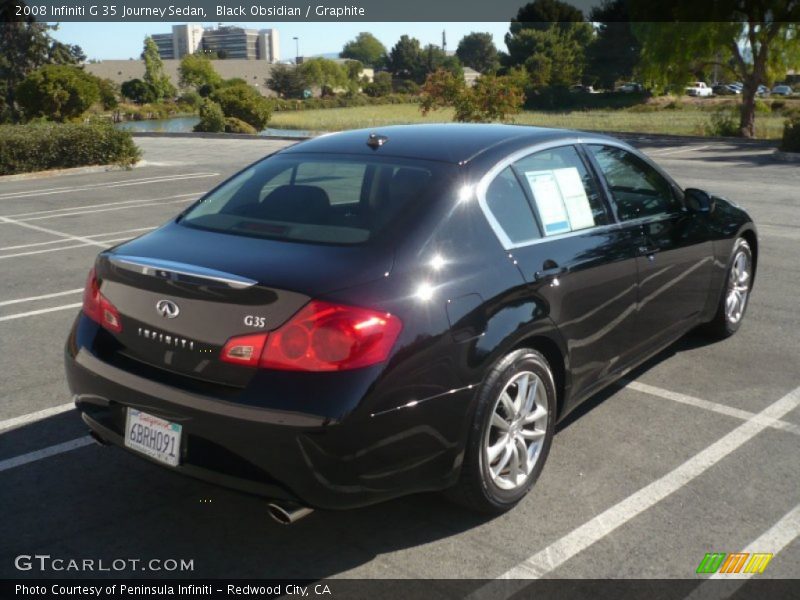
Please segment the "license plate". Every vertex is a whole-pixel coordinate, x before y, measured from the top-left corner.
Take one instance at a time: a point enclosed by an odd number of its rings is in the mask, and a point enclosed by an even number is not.
[[[178,466],[182,426],[140,411],[130,407],[127,410],[124,446],[142,453],[160,462],[173,466]]]

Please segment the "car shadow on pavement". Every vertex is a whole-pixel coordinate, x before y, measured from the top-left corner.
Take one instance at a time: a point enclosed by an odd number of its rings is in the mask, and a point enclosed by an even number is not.
[[[667,359],[672,357],[681,352],[698,348],[717,343],[718,342],[698,332],[692,331],[629,372],[623,379],[630,380],[635,380],[660,363]],[[616,382],[585,401],[566,416],[557,426],[557,432],[565,429],[596,408],[619,391],[624,384]]]
[[[464,510],[435,493],[415,495],[369,507],[346,511],[318,511],[290,526],[279,525],[268,517],[265,499],[243,494],[170,472],[115,447],[101,447],[93,444],[5,470],[0,474],[4,509],[0,525],[0,578],[26,577],[259,578],[323,578],[341,574],[369,563],[370,574],[359,571],[359,577],[405,577],[373,560],[382,554],[419,546],[456,535],[490,520]],[[15,570],[14,558],[21,554],[46,554],[67,559],[100,558],[108,564],[116,558],[193,560],[192,572],[154,572],[141,569],[104,572],[57,571],[41,573]],[[0,461],[87,435],[86,429],[73,411],[0,434]]]

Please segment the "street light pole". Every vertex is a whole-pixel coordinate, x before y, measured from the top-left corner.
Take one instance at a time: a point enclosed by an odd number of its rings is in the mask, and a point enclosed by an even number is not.
[[[299,37],[293,37],[293,39],[296,43],[296,48],[295,65],[299,64]]]

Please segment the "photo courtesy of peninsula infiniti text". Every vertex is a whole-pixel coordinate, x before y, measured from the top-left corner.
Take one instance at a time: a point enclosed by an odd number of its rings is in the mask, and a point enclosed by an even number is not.
[[[581,132],[520,126],[455,124],[388,127],[326,135],[290,146],[246,167],[158,229],[100,253],[88,275],[82,306],[65,345],[67,379],[80,414],[98,443],[115,445],[173,471],[261,496],[274,519],[287,524],[317,509],[349,509],[417,492],[441,491],[478,512],[499,513],[514,507],[534,485],[545,463],[557,423],[575,407],[690,331],[698,328],[717,339],[733,335],[742,324],[758,265],[758,238],[751,217],[734,203],[699,189],[683,189],[646,156],[615,138]]]

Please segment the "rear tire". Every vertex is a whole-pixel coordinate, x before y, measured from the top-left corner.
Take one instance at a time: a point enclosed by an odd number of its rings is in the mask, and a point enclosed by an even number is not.
[[[743,238],[738,238],[734,244],[728,266],[725,282],[715,316],[712,320],[703,327],[703,332],[712,337],[722,339],[732,336],[738,330],[742,323],[749,300],[753,277],[753,260],[752,251],[748,242]]]
[[[554,433],[556,410],[556,391],[551,369],[543,355],[533,349],[523,348],[506,355],[493,366],[478,393],[476,413],[469,433],[459,482],[447,492],[452,499],[474,511],[490,514],[499,514],[510,510],[523,498],[538,479],[547,457]]]

